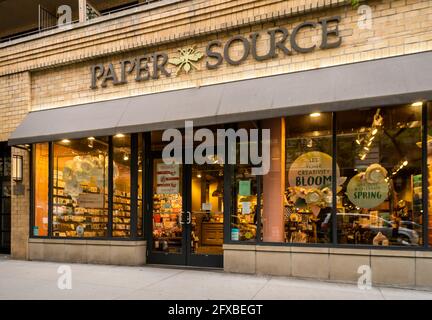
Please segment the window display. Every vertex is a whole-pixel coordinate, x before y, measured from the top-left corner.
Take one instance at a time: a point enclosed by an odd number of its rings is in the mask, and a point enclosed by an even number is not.
[[[255,241],[256,239],[258,206],[257,181],[257,176],[252,175],[252,165],[235,165],[232,183],[232,188],[234,196],[233,198],[231,222],[231,241]]]
[[[107,237],[108,209],[108,138],[90,138],[75,140],[64,140],[54,143],[53,150],[54,169],[53,176],[53,237]]]
[[[131,210],[130,206],[131,202],[131,141],[131,136],[128,135],[119,134],[113,137],[113,179],[114,183],[113,206],[113,218],[112,237],[130,237],[130,232]]]
[[[284,222],[285,242],[294,243],[331,243],[331,226],[326,223],[327,216],[331,214],[332,202],[332,179],[333,175],[332,166],[332,118],[330,113],[295,116],[286,118],[286,128],[285,151],[286,159],[284,211]],[[337,169],[336,176],[339,181],[339,173]]]
[[[337,236],[339,244],[361,244],[385,246],[418,246],[423,244],[422,233],[422,177],[421,120],[422,108],[418,106],[399,106],[397,107],[375,108],[337,113],[337,162],[341,169],[341,175],[345,181],[337,197]],[[331,221],[329,216],[325,221]]]
[[[427,167],[428,189],[428,225],[427,229],[428,233],[428,242],[430,247],[432,244],[432,104],[429,103],[427,111],[428,111],[428,133],[426,138],[427,150]],[[417,146],[421,147],[421,142],[417,142]]]
[[[211,164],[167,164],[162,161],[162,150],[166,144],[160,131],[147,135],[118,135],[102,138],[92,137],[33,145],[33,178],[34,214],[31,229],[31,236],[103,238],[130,238],[135,235],[144,236],[144,211],[149,211],[149,235],[153,237],[152,251],[168,253],[182,253],[183,249],[194,254],[221,254],[224,237],[224,220],[228,219],[226,240],[237,242],[287,243],[387,246],[421,246],[424,242],[423,226],[432,229],[432,218],[426,222],[423,218],[423,190],[422,161],[428,156],[426,169],[430,186],[432,171],[432,132],[427,137],[427,153],[422,151],[422,114],[423,106],[415,104],[327,113],[319,113],[238,123],[233,128],[249,131],[253,128],[270,129],[270,164],[268,173],[262,176],[254,175],[250,157],[246,163],[222,164],[216,157]],[[237,152],[246,146],[252,150],[252,141],[246,142],[237,137]],[[144,160],[144,138],[149,138],[149,161]],[[137,200],[131,202],[131,185],[137,188]],[[131,219],[131,203],[136,205],[137,219]],[[52,206],[49,204],[49,184],[52,176]],[[151,201],[144,210],[144,192]],[[432,201],[429,201],[429,215],[432,217]],[[10,194],[10,186],[2,191],[6,195]],[[144,190],[147,183],[144,174],[148,175],[148,190]],[[432,120],[432,109],[427,113]],[[53,167],[49,173],[50,159]],[[52,219],[48,211],[52,207]],[[51,223],[52,235],[48,232]]]
[[[36,144],[33,149],[34,155],[35,170],[34,171],[34,195],[35,199],[34,206],[34,224],[32,230],[33,236],[48,236],[48,187],[49,173],[48,175],[49,167],[49,143],[43,143],[41,144]]]

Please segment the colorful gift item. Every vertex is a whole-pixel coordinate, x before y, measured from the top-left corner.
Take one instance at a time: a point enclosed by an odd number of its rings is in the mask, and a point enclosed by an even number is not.
[[[380,232],[378,232],[378,233],[373,239],[373,245],[381,245],[385,246],[389,245],[389,241],[387,237]]]
[[[308,207],[315,206],[321,208],[325,208],[331,206],[332,200],[332,192],[330,188],[326,187],[322,189],[314,188],[290,187],[287,190],[286,204],[299,207],[302,206],[302,202]]]

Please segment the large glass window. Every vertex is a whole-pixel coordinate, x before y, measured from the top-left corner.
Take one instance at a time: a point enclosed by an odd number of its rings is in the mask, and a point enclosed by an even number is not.
[[[235,166],[232,182],[232,189],[234,196],[232,200],[231,231],[231,241],[255,241],[256,239],[258,208],[258,185],[257,176],[252,173],[252,165],[240,165]]]
[[[53,152],[54,169],[53,176],[53,236],[60,237],[107,237],[108,210],[108,139],[91,137],[78,140],[64,140],[54,143]]]
[[[237,136],[234,150],[233,151],[228,138],[228,153],[225,160],[229,163],[235,162],[229,159],[231,156],[229,151],[236,153],[235,165],[229,164],[228,167],[230,171],[231,179],[232,200],[231,207],[231,241],[247,241],[252,242],[256,241],[258,216],[260,214],[259,209],[258,193],[260,180],[256,174],[252,170],[254,166],[252,163],[249,155],[251,150],[258,141],[251,140],[251,130],[257,130],[257,123],[253,122],[243,122],[238,124],[236,132]],[[226,131],[229,137],[228,131]]]
[[[423,227],[432,230],[432,201],[429,201],[429,223],[423,220],[423,194],[422,159],[428,154],[428,184],[432,185],[432,142],[432,129],[428,128],[428,137],[422,137],[422,103],[410,105],[363,109],[330,113],[319,113],[238,123],[233,131],[237,139],[227,138],[226,160],[235,145],[236,165],[229,162],[222,166],[216,157],[212,166],[195,165],[191,168],[180,165],[167,165],[162,162],[162,149],[166,144],[160,131],[151,133],[151,161],[146,169],[143,135],[138,135],[137,143],[132,135],[117,135],[112,137],[79,139],[37,144],[33,146],[34,211],[32,236],[74,237],[99,238],[104,237],[131,238],[132,222],[138,236],[144,236],[143,225],[145,172],[150,171],[149,191],[153,193],[151,202],[153,250],[168,252],[181,252],[183,224],[190,220],[192,225],[192,250],[197,253],[220,252],[223,232],[223,211],[230,209],[227,236],[231,241],[287,243],[393,246],[422,246],[426,235],[432,244],[432,234],[424,235]],[[253,169],[261,165],[252,160],[252,150],[257,150],[258,143],[251,140],[251,131],[258,129],[270,129],[268,147],[263,144],[258,152],[263,161],[270,160],[269,171],[260,177]],[[137,218],[131,220],[131,185],[137,188]],[[192,203],[183,196],[183,180],[192,188]],[[52,221],[49,221],[49,187],[52,183]],[[432,127],[432,109],[428,106],[429,127]],[[427,151],[422,154],[422,138],[427,140]],[[190,205],[192,215],[187,211],[185,205]],[[49,223],[52,227],[52,235],[48,234]],[[247,154],[247,160],[242,159],[242,152]],[[49,173],[50,156],[53,162]],[[113,192],[108,195],[109,185]],[[111,182],[109,173],[112,166]]]
[[[426,138],[427,148],[427,167],[428,189],[428,193],[429,197],[428,202],[428,224],[427,228],[428,234],[428,242],[429,246],[432,246],[432,103],[428,103],[428,129],[428,133]]]
[[[284,241],[291,243],[328,243],[332,241],[330,220],[332,209],[332,130],[332,118],[331,113],[315,113],[308,115],[286,117],[286,123],[285,156],[286,154],[285,178],[284,211],[283,221],[284,229]],[[265,184],[263,194],[267,193]]]
[[[113,206],[113,222],[112,237],[130,237],[131,206],[130,208],[131,200],[131,136],[129,135],[119,134],[113,137],[113,179],[114,183]]]
[[[34,192],[34,224],[32,230],[33,236],[48,236],[48,202],[49,160],[49,144],[47,143],[35,144],[33,149],[34,155]]]
[[[345,180],[337,198],[337,239],[339,244],[360,244],[386,246],[417,246],[422,244],[422,179],[421,118],[422,110],[421,106],[399,106],[395,107],[373,108],[337,113],[337,161],[341,171],[341,179]]]

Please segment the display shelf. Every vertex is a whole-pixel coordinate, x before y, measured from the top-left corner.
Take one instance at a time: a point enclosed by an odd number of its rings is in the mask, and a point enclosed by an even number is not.
[[[79,207],[76,200],[73,200],[71,196],[62,194],[53,194],[55,201],[53,204],[57,211],[65,211],[63,212],[55,212],[53,218],[54,232],[65,236],[76,236],[76,229],[79,225],[84,227],[84,237],[89,236],[100,236],[102,231],[106,232],[109,220],[107,208],[103,209],[87,209]],[[130,205],[130,197],[118,194],[113,194],[112,235],[116,237],[130,236],[130,214],[131,210]],[[88,186],[83,186],[83,194],[102,194],[94,191],[97,189],[89,190]],[[54,190],[65,190],[63,186],[55,185]],[[108,194],[104,192],[104,199],[106,203],[108,199]],[[80,211],[89,210],[94,212],[75,212],[79,208]],[[63,199],[68,199],[67,203],[62,203]],[[58,182],[63,183],[60,179]],[[138,200],[142,202],[143,199]]]

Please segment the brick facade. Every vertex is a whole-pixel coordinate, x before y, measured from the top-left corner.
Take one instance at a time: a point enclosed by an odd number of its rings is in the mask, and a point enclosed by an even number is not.
[[[347,1],[301,0],[284,1],[270,0],[212,0],[170,1],[169,5],[134,13],[120,12],[109,18],[103,18],[78,25],[67,31],[51,31],[51,35],[33,37],[29,40],[18,40],[12,44],[0,44],[0,141],[5,141],[28,112],[38,110],[144,94],[286,73],[432,50],[432,0],[383,0],[363,2],[372,8],[372,29],[359,29],[358,24],[362,17]],[[181,73],[176,77],[174,66],[170,65],[171,76],[137,83],[131,79],[128,84],[115,86],[108,84],[108,88],[90,89],[91,80],[90,65],[113,62],[117,68],[120,60],[155,52],[167,52],[170,57],[177,55],[178,49],[195,45],[198,51],[204,52],[208,41],[217,39],[225,43],[229,37],[239,34],[247,37],[252,32],[263,32],[258,46],[266,51],[268,38],[264,31],[282,25],[289,30],[304,21],[313,21],[332,16],[341,16],[339,27],[342,43],[339,48],[323,50],[318,48],[309,53],[286,56],[280,52],[278,58],[257,62],[251,56],[239,66],[231,66],[224,62],[217,70],[206,70],[204,57],[198,64],[199,70],[192,70],[189,74]],[[25,162],[26,173],[25,177],[26,195],[15,197],[12,203],[12,256],[18,258],[25,258],[27,254],[28,222],[29,204],[28,200],[29,160],[26,154]],[[304,30],[297,36],[301,45],[319,44],[322,31],[318,28],[314,30]],[[238,45],[232,48],[233,55],[241,53]],[[14,153],[26,153],[21,150],[13,148]]]

